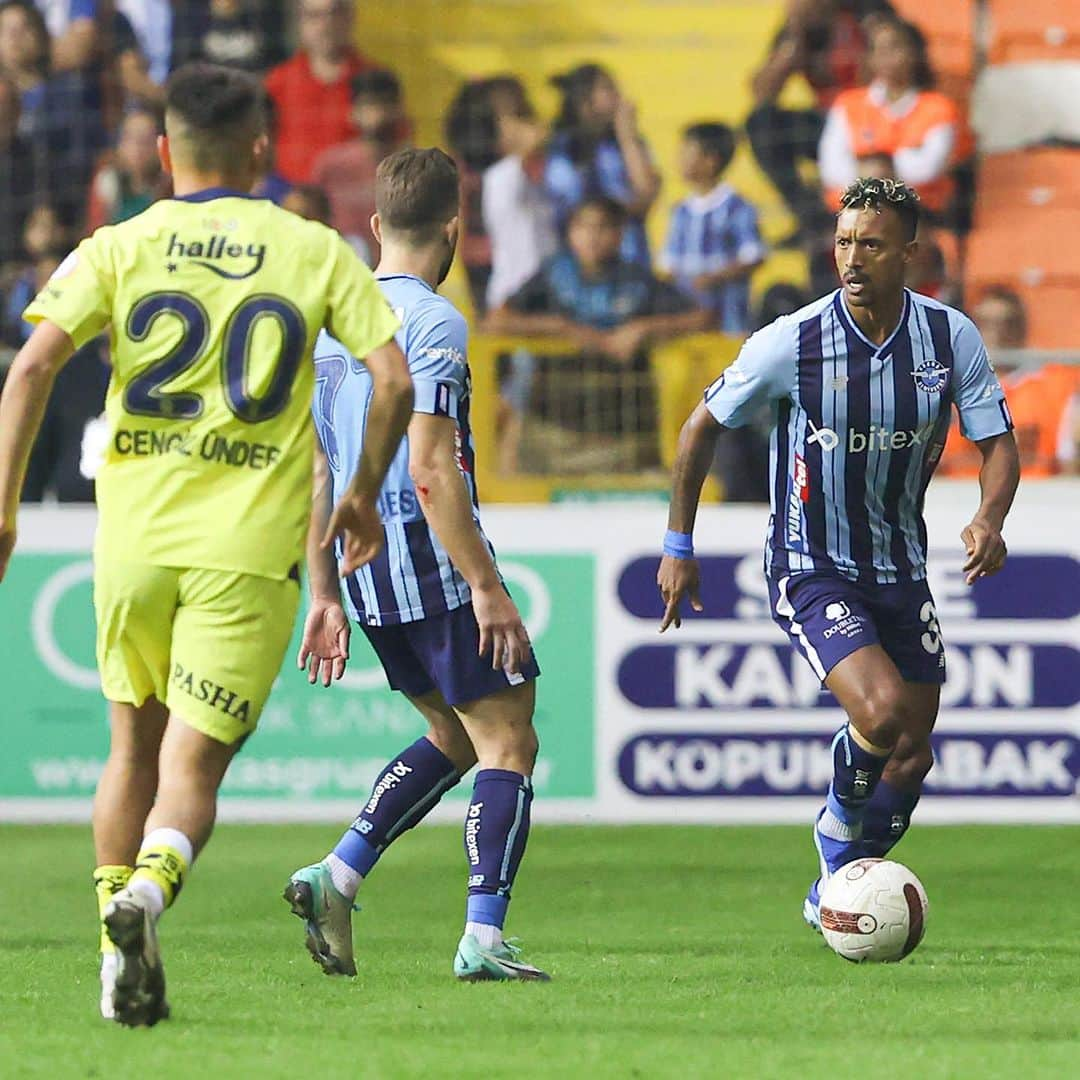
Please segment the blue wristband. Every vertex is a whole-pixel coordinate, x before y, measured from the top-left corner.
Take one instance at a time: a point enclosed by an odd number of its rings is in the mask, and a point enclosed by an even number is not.
[[[663,545],[663,555],[681,559],[689,559],[694,557],[692,534],[678,532],[668,529],[665,534]]]

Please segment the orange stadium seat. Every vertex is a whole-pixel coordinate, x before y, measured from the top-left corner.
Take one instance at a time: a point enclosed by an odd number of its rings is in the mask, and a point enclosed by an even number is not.
[[[989,0],[990,41],[989,58],[993,64],[1054,60],[1080,60],[1080,4],[1073,0]]]
[[[969,235],[966,264],[967,299],[969,306],[978,301],[982,291],[991,285],[1003,284],[1015,289],[1024,301],[1028,316],[1030,345],[1036,348],[1059,349],[1075,348],[1080,338],[1080,305],[1076,301],[1080,285],[1080,266],[1067,239],[1080,235],[1080,210],[1047,209],[1035,214],[1015,214],[1000,221],[978,227]]]
[[[989,225],[1007,215],[1043,209],[1080,211],[1080,149],[1040,148],[990,155],[983,159],[979,170],[976,206],[976,224]]]
[[[901,17],[919,26],[926,36],[931,64],[937,77],[938,89],[964,104],[969,99],[974,73],[975,51],[975,33],[977,0],[950,0],[937,4],[928,4],[926,0],[893,0],[893,7]]]

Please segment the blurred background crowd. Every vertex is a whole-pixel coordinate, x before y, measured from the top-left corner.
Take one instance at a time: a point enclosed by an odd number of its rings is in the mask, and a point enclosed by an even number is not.
[[[494,466],[504,478],[539,472],[660,477],[671,424],[659,404],[667,371],[695,350],[705,360],[696,394],[748,333],[835,286],[830,230],[840,190],[858,175],[897,175],[919,190],[925,214],[908,286],[970,312],[1005,381],[1027,476],[1080,472],[1080,265],[1070,241],[1080,229],[1080,5],[1030,0],[764,0],[729,6],[768,28],[763,50],[742,56],[746,107],[734,118],[729,103],[690,93],[681,98],[675,153],[661,160],[649,144],[649,98],[624,89],[620,72],[656,62],[640,49],[614,63],[578,62],[555,70],[505,70],[437,86],[439,139],[458,159],[463,176],[463,229],[455,300],[470,308],[474,333],[494,344],[472,360],[491,364]],[[30,332],[20,312],[80,236],[138,213],[171,191],[156,156],[164,82],[176,65],[198,58],[241,67],[264,78],[273,149],[257,193],[339,230],[371,265],[379,258],[370,226],[375,168],[384,155],[417,139],[416,116],[433,110],[386,57],[381,28],[431,4],[316,0],[0,0],[0,336],[7,361]],[[25,499],[91,500],[94,489],[80,466],[85,430],[101,410],[108,378],[106,342],[86,347],[59,379],[33,460]],[[760,425],[726,437],[717,457],[717,492],[733,500],[766,500],[766,415]],[[978,458],[954,431],[940,469],[947,475],[975,475]],[[491,19],[528,18],[514,4],[489,0]],[[439,31],[414,19],[410,39]],[[657,3],[654,21],[673,16]]]

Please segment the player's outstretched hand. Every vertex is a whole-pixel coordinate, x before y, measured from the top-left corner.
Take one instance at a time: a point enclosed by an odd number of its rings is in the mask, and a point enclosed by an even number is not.
[[[0,582],[2,582],[6,574],[7,568],[16,543],[16,527],[13,519],[0,518]]]
[[[980,578],[998,573],[1004,566],[1007,556],[1007,548],[999,530],[988,523],[975,520],[962,531],[961,536],[968,557],[963,567],[966,583],[970,585]]]
[[[501,669],[518,674],[531,655],[531,644],[524,624],[516,606],[501,584],[486,589],[480,590],[474,589],[472,593],[473,608],[479,631],[478,655],[483,656],[491,652],[493,670]]]
[[[337,537],[342,537],[342,557],[340,563],[340,574],[343,579],[374,559],[381,551],[384,541],[382,523],[374,504],[362,496],[346,493],[334,508],[321,544],[324,549],[329,548]]]
[[[664,556],[661,560],[657,577],[657,582],[663,600],[666,606],[659,630],[662,634],[672,623],[677,628],[681,627],[681,615],[680,608],[683,598],[687,597],[693,610],[699,612],[704,609],[700,597],[700,573],[698,561],[692,558],[686,559]]]
[[[321,679],[322,685],[328,688],[332,680],[340,680],[344,673],[349,656],[350,626],[341,604],[334,600],[315,599],[312,603],[305,622],[303,637],[297,660],[299,669],[308,669],[308,682],[313,685]]]

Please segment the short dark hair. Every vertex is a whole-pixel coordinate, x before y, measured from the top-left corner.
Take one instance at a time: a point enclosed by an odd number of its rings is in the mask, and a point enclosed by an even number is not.
[[[235,156],[237,144],[258,135],[266,126],[265,95],[259,82],[251,74],[223,66],[201,62],[193,62],[182,66],[171,75],[166,85],[166,134],[183,137],[190,145],[195,167],[209,169],[226,164]]]
[[[627,212],[623,204],[608,196],[602,195],[591,195],[584,199],[574,207],[570,215],[570,221],[574,220],[586,210],[600,210],[607,218],[610,224],[616,227],[622,227],[627,221]]]
[[[400,102],[402,95],[401,85],[396,75],[388,69],[372,69],[357,74],[351,81],[351,95],[354,100],[361,97],[372,98],[382,102],[391,103]]]
[[[452,158],[439,148],[404,148],[385,157],[376,168],[375,203],[383,229],[405,235],[412,243],[425,243],[434,238],[439,229],[459,213],[460,197],[460,183],[458,169]]]
[[[918,230],[920,198],[917,192],[902,181],[890,178],[872,178],[864,177],[856,180],[844,190],[841,196],[840,207],[841,211],[849,209],[870,209],[874,210],[891,209],[899,216],[905,228],[908,242],[913,241]]]
[[[683,138],[696,143],[703,153],[717,159],[717,175],[724,173],[734,156],[736,145],[736,137],[734,132],[729,126],[719,122],[703,122],[690,125],[684,129]]]

